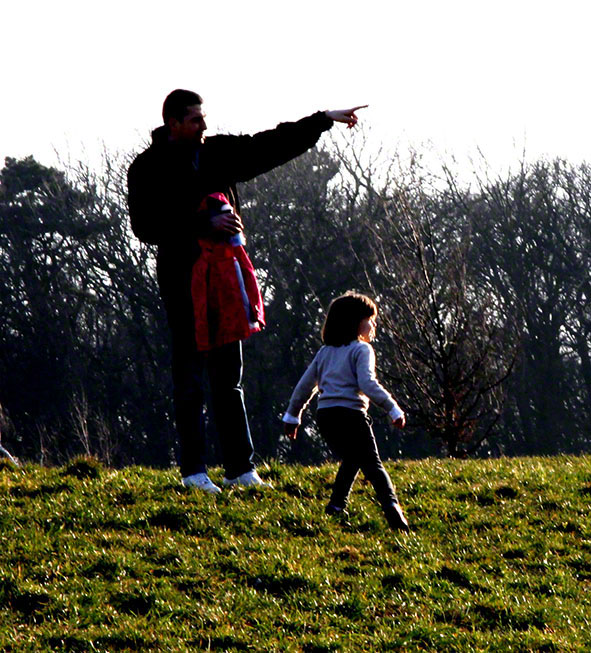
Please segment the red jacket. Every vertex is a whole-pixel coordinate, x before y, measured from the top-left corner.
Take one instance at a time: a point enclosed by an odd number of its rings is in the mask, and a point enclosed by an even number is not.
[[[242,246],[233,246],[226,242],[217,242],[203,239],[199,241],[201,253],[193,267],[191,287],[195,320],[195,332],[198,351],[204,351],[249,337],[252,333],[260,331],[265,324],[264,308],[253,265]],[[247,315],[240,286],[237,264],[242,276],[252,315]]]

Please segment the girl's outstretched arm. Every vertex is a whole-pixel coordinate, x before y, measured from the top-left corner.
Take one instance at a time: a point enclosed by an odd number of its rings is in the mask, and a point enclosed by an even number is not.
[[[390,393],[379,383],[376,377],[375,366],[375,355],[372,346],[367,343],[360,343],[356,357],[356,364],[357,378],[360,390],[375,404],[388,412],[394,423],[399,419],[404,416],[404,413]]]
[[[285,415],[283,421],[287,424],[299,424],[301,414],[318,390],[318,379],[317,354],[309,366],[300,379],[293,392]]]

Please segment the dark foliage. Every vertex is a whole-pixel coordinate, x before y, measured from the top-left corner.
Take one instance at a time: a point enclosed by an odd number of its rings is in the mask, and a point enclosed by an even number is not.
[[[387,456],[527,454],[588,451],[591,414],[591,315],[590,306],[591,176],[587,165],[574,167],[562,161],[527,164],[504,178],[481,178],[463,189],[447,170],[443,178],[428,174],[414,158],[406,168],[361,161],[356,151],[316,150],[241,187],[248,250],[258,270],[266,303],[268,327],[245,343],[245,389],[253,436],[259,456],[306,463],[323,461],[328,452],[316,432],[310,409],[295,445],[283,439],[280,419],[294,386],[320,344],[319,329],[330,300],[350,288],[372,295],[380,306],[376,347],[380,380],[398,397],[409,417],[407,429],[393,436],[383,416],[374,412],[374,425],[382,453]],[[66,172],[43,166],[30,157],[22,160],[8,159],[0,174],[0,423],[3,445],[18,458],[58,464],[81,454],[110,465],[141,464],[168,466],[175,460],[176,441],[172,419],[167,327],[155,282],[153,250],[138,243],[130,233],[125,203],[124,164],[108,160],[99,175],[81,165]],[[218,462],[214,437],[210,440],[210,462]]]

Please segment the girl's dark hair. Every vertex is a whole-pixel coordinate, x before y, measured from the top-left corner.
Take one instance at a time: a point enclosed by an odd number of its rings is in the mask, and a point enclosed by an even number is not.
[[[167,96],[163,104],[162,114],[164,123],[167,124],[170,118],[174,118],[180,122],[184,119],[188,112],[187,110],[189,106],[204,104],[201,96],[195,92],[182,89],[176,89]]]
[[[362,320],[377,315],[377,304],[367,296],[350,291],[336,298],[330,304],[321,332],[322,341],[326,345],[339,346],[348,344],[357,339],[359,332],[359,326]]]

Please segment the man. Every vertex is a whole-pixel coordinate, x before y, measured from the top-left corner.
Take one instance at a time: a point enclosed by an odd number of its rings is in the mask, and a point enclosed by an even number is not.
[[[190,91],[178,89],[168,95],[163,104],[163,125],[152,132],[152,144],[133,161],[128,172],[128,199],[132,230],[141,241],[157,245],[157,278],[171,333],[173,389],[176,424],[180,442],[180,468],[183,485],[218,494],[221,490],[208,477],[205,464],[204,377],[208,373],[214,415],[222,449],[225,474],[224,485],[264,486],[252,462],[254,450],[245,409],[242,387],[242,350],[240,340],[206,351],[197,351],[191,285],[192,268],[200,253],[198,239],[233,235],[243,230],[235,183],[246,181],[292,159],[314,146],[321,135],[336,121],[352,127],[357,123],[356,109],[319,112],[296,122],[279,124],[276,128],[250,136],[218,135],[205,139],[206,123],[202,97]],[[229,200],[234,210],[207,218],[197,211],[203,198],[212,193],[223,193]]]

